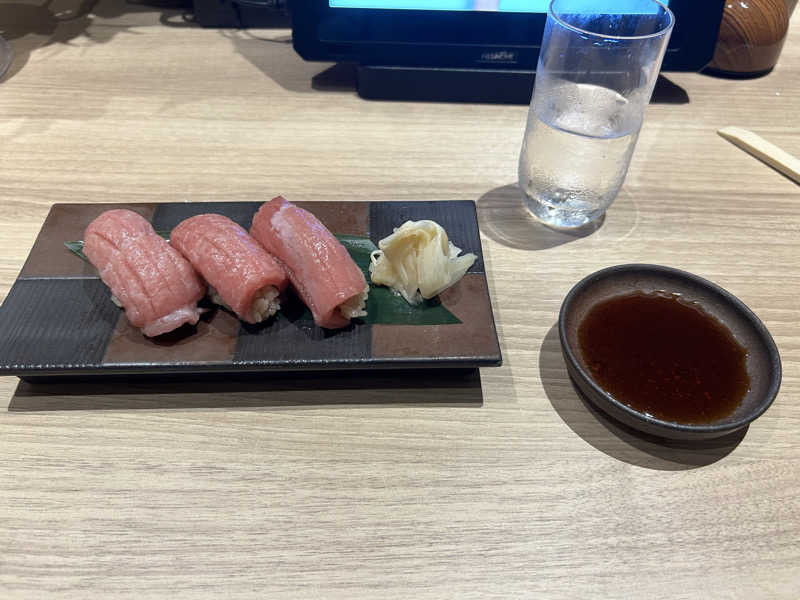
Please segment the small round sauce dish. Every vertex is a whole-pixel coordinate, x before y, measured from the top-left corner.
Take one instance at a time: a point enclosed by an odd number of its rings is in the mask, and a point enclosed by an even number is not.
[[[702,439],[722,436],[746,426],[764,413],[776,397],[781,382],[781,364],[777,347],[765,326],[745,304],[718,285],[685,271],[657,265],[630,264],[606,268],[587,276],[572,288],[563,301],[559,317],[559,335],[569,375],[587,399],[610,416],[627,425],[648,434],[670,439]]]

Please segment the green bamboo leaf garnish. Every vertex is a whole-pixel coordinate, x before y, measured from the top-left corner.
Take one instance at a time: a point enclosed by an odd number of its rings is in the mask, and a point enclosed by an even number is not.
[[[83,252],[83,241],[69,241],[64,243],[64,245],[81,259],[88,262],[87,258]]]

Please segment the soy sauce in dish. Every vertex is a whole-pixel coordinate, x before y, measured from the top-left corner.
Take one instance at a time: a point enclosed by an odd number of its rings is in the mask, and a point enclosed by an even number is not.
[[[746,367],[746,351],[721,322],[708,314],[697,304],[671,294],[635,292],[608,299],[593,306],[578,327],[578,339],[581,352],[594,380],[615,399],[636,410],[662,420],[686,424],[701,424],[715,421],[734,412],[749,389],[750,382]]]

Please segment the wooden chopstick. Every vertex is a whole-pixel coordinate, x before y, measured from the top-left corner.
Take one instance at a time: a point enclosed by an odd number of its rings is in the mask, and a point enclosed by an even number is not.
[[[800,160],[752,132],[738,127],[727,127],[718,130],[718,134],[732,143],[785,175],[800,184]]]

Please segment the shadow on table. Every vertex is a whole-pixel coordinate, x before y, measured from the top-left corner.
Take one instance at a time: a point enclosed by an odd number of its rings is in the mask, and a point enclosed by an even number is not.
[[[417,371],[367,371],[306,373],[300,372],[222,376],[162,377],[158,378],[118,377],[78,381],[62,379],[58,381],[20,381],[8,407],[9,412],[23,411],[222,408],[263,407],[313,407],[337,405],[381,405],[482,406],[483,398],[479,371],[475,369],[433,369]]]
[[[478,199],[476,207],[481,231],[495,241],[510,248],[534,251],[544,250],[593,236],[605,244],[613,244],[623,241],[636,229],[639,217],[639,210],[633,195],[624,187],[605,214],[594,222],[572,230],[560,230],[552,229],[542,224],[528,212],[523,205],[521,192],[517,184],[510,184],[489,191]]]
[[[294,51],[291,36],[281,31],[253,31],[245,29],[220,29],[216,33],[229,41],[236,52],[260,71],[265,76],[287,91],[298,93],[308,93],[312,91],[311,79],[323,68],[318,63],[306,62]]]
[[[508,247],[525,250],[541,250],[551,248],[577,240],[590,235],[602,227],[605,220],[605,215],[589,225],[570,231],[560,231],[548,228],[535,219],[523,206],[520,190],[517,185],[511,184],[491,190],[478,199],[477,204],[478,221],[481,231],[497,242]]]
[[[357,65],[353,63],[337,63],[319,72],[312,77],[311,88],[318,91],[337,92],[356,92],[358,85],[358,78]],[[668,104],[685,104],[690,102],[690,98],[684,89],[664,76],[660,74],[655,85],[651,99],[651,103]],[[460,102],[458,96],[454,94],[452,98],[448,99],[436,98],[428,101]],[[529,98],[517,104],[528,105]]]
[[[719,438],[691,442],[687,441],[667,440],[641,433],[611,418],[596,408],[577,391],[568,375],[562,355],[557,326],[553,325],[547,334],[540,349],[540,376],[547,396],[558,415],[575,433],[592,446],[614,458],[634,465],[657,470],[687,470],[709,465],[723,458],[735,449],[746,434],[747,428]]]
[[[4,79],[9,79],[17,74],[26,65],[33,51],[48,46],[66,46],[79,38],[97,44],[109,42],[119,34],[134,34],[133,25],[136,20],[128,18],[125,25],[110,22],[117,18],[134,14],[159,12],[158,22],[163,26],[174,27],[196,27],[191,21],[188,12],[191,7],[191,0],[40,0],[36,2],[26,2],[21,0],[0,3],[0,33],[12,46],[14,58]]]
[[[670,104],[686,104],[691,102],[687,92],[681,87],[662,75],[659,75],[654,88],[651,99],[651,103]]]
[[[311,85],[312,89],[319,91],[338,92],[355,92],[357,89],[357,65],[353,63],[338,63],[318,73],[312,77]]]

